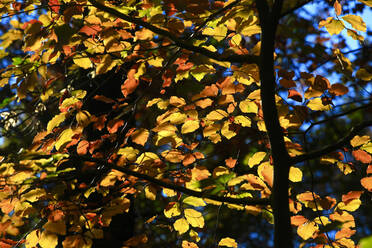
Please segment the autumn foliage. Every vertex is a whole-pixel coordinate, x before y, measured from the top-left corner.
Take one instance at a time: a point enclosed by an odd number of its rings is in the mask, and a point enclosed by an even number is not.
[[[282,248],[299,247],[371,247],[371,241],[360,239],[371,233],[370,218],[372,183],[371,98],[372,60],[367,28],[362,13],[372,7],[372,1],[246,0],[223,1],[193,0],[156,0],[128,1],[71,0],[27,1],[1,0],[0,5],[1,23],[0,64],[0,128],[3,138],[0,159],[0,247],[82,248],[95,247],[270,247]],[[303,11],[311,2],[317,2],[317,13],[310,17]],[[355,40],[360,48],[349,49],[350,40]]]

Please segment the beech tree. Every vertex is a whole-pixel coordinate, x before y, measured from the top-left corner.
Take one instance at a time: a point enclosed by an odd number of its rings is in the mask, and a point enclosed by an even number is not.
[[[366,21],[362,19],[372,6],[372,0],[345,1],[341,0],[231,0],[227,1],[191,0],[122,0],[103,1],[97,0],[0,0],[1,25],[0,118],[2,138],[0,161],[0,247],[60,247],[272,247],[279,248],[302,247],[372,247],[371,235],[372,147],[370,128],[372,124],[371,101],[372,60]]]

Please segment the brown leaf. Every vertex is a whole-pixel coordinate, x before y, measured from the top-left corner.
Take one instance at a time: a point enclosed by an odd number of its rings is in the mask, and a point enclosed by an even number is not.
[[[286,79],[285,78],[281,78],[283,79],[279,79],[281,80],[279,81],[282,86],[286,88],[289,88],[296,87],[296,85],[295,81]]]
[[[347,87],[342,84],[338,83],[334,84],[332,84],[330,89],[329,90],[330,93],[336,96],[339,96],[347,94],[349,90],[348,89]]]

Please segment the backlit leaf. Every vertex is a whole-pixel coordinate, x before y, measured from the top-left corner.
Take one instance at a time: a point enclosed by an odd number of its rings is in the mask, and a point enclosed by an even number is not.
[[[223,238],[219,241],[218,246],[222,246],[234,248],[237,248],[238,246],[237,242],[233,239],[228,237],[227,238]]]
[[[176,220],[173,225],[175,230],[181,235],[182,234],[183,234],[188,231],[189,227],[189,223],[187,222],[185,218],[181,218],[177,220]]]
[[[184,124],[182,125],[181,129],[181,133],[183,133],[184,134],[193,132],[199,128],[199,121],[197,120],[186,120]]]
[[[350,143],[353,147],[357,147],[365,144],[369,142],[370,141],[370,137],[366,135],[364,136],[358,136],[358,135],[354,137],[350,142]]]
[[[251,168],[256,165],[258,164],[265,158],[266,154],[265,152],[256,152],[253,156],[249,158],[248,163],[248,164]]]
[[[367,190],[372,192],[372,177],[364,177],[366,178],[362,178],[361,181],[360,180],[362,186],[367,189]]]
[[[186,198],[183,201],[183,203],[196,207],[206,206],[206,204],[203,199],[192,196],[190,196]]]
[[[184,214],[187,221],[190,225],[194,227],[203,228],[204,226],[204,219],[201,213],[193,209],[189,209],[189,208],[184,210]]]
[[[334,17],[328,17],[326,20],[320,21],[319,26],[319,28],[324,27],[326,27],[327,30],[330,35],[338,34],[344,29],[344,25],[342,20],[338,20],[333,18]]]
[[[39,241],[39,245],[43,248],[53,248],[57,246],[58,242],[58,236],[54,234],[47,231],[43,231],[40,237]]]
[[[67,112],[63,112],[59,114],[54,116],[48,123],[47,128],[47,132],[51,132],[55,126],[56,127],[60,125],[58,124],[60,124],[65,120],[68,113]]]
[[[255,102],[249,100],[245,100],[241,102],[240,102],[239,106],[240,110],[244,113],[252,113],[256,114],[258,112],[258,108],[256,104],[255,103]]]
[[[289,178],[290,181],[294,182],[298,182],[302,181],[302,177],[303,173],[302,172],[299,168],[295,167],[291,166],[293,167],[290,167]]]
[[[164,210],[164,215],[168,218],[170,218],[178,216],[182,213],[181,212],[179,208],[179,203],[173,203],[175,204],[171,205],[165,209]]]
[[[150,134],[148,130],[142,128],[134,131],[131,135],[132,141],[137,144],[144,146],[146,143]]]
[[[313,237],[314,233],[319,229],[317,224],[315,222],[309,221],[311,222],[307,222],[299,226],[297,230],[298,235],[304,240],[308,240],[309,238]]]
[[[356,15],[349,14],[344,16],[343,15],[342,19],[351,24],[353,28],[359,31],[361,31],[365,32],[366,30],[366,25],[362,18],[361,17]]]

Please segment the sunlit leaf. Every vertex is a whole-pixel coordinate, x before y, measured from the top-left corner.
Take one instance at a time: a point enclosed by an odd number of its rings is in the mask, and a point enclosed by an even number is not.
[[[233,239],[228,237],[227,238],[223,238],[219,241],[218,246],[222,246],[234,248],[237,248],[238,246],[237,242]]]

